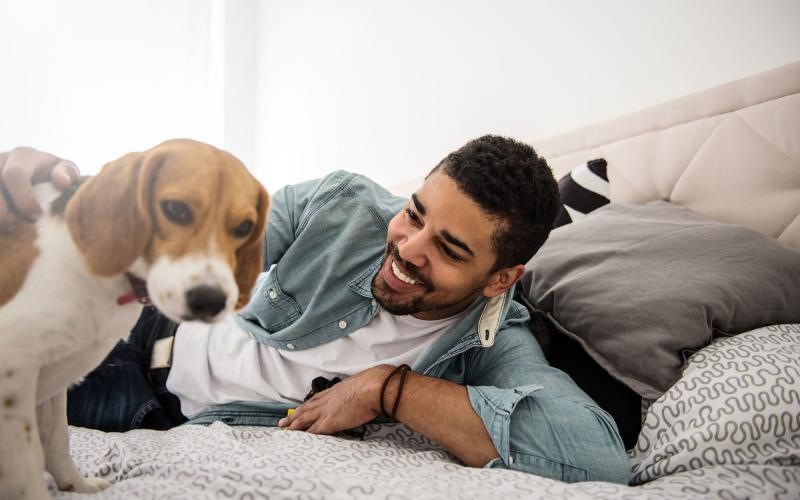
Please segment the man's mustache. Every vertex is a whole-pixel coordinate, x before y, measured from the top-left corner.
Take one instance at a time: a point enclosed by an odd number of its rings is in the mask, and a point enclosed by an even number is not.
[[[393,243],[388,242],[386,251],[387,255],[391,256],[394,261],[402,266],[405,274],[415,280],[419,284],[423,285],[428,291],[433,291],[434,287],[425,279],[420,276],[419,268],[413,264],[402,259],[399,254],[399,251]]]

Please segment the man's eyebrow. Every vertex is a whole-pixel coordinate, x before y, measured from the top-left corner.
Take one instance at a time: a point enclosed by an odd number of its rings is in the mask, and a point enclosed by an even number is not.
[[[426,214],[426,210],[418,198],[416,194],[412,194],[411,197],[416,208],[419,213],[424,216]]]
[[[474,257],[474,254],[467,244],[458,239],[452,235],[446,229],[441,231],[443,238],[450,243],[462,249]]]
[[[441,231],[441,234],[444,239],[451,244],[460,248],[466,252],[471,256],[474,257],[474,253],[467,244],[452,235],[447,229]],[[426,210],[424,206],[420,201],[416,194],[412,194],[411,197],[416,208],[419,213],[423,216],[426,214]]]

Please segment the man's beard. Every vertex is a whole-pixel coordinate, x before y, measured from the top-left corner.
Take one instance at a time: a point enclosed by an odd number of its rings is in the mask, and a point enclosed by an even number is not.
[[[416,266],[404,260],[400,257],[396,247],[393,243],[388,242],[384,257],[379,271],[372,280],[371,287],[373,297],[382,308],[393,315],[410,315],[444,309],[459,303],[478,289],[474,290],[457,300],[443,302],[429,301],[429,295],[435,291],[436,287],[427,280],[421,278]],[[392,296],[398,293],[388,286],[381,275],[386,262],[390,257],[405,269],[405,273],[423,285],[424,289],[422,293],[410,300],[395,300]]]

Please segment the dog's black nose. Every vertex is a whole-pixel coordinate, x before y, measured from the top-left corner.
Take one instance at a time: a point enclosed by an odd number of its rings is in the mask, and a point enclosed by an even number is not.
[[[190,289],[186,294],[187,305],[194,319],[205,320],[211,319],[215,316],[225,307],[226,301],[226,294],[218,288],[205,285],[201,285]]]

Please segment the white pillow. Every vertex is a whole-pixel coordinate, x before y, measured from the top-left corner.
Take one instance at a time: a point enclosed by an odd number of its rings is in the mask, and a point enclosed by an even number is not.
[[[731,337],[719,339],[697,353],[687,362],[680,380],[649,407],[637,444],[631,454],[632,473],[631,484],[639,484],[672,474],[714,465],[800,465],[800,323],[765,327]]]

